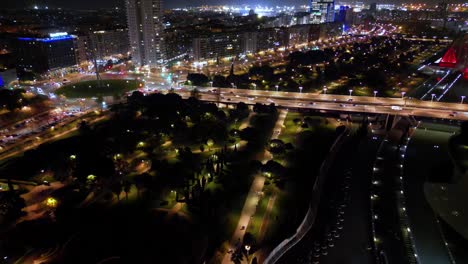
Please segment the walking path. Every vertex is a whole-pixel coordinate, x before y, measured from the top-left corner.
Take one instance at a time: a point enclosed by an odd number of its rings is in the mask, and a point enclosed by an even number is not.
[[[236,247],[242,245],[242,240],[244,236],[251,218],[255,213],[258,204],[259,198],[259,193],[263,191],[265,181],[265,177],[261,174],[257,174],[254,178],[253,182],[250,189],[245,202],[240,216],[239,221],[232,237],[229,244],[229,250],[235,251]],[[286,117],[289,110],[281,110],[279,113],[279,117],[275,125],[271,139],[277,139],[280,134],[282,128]],[[228,264],[232,263],[230,253],[226,253],[222,261],[223,264]],[[265,162],[265,156],[270,156],[265,153],[263,155],[263,162]]]

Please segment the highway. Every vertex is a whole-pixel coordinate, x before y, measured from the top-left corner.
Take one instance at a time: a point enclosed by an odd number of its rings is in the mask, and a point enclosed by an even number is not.
[[[345,112],[354,112],[414,116],[460,120],[468,120],[468,104],[439,102],[437,101],[424,101],[413,99],[370,97],[335,95],[317,95],[305,93],[278,92],[272,91],[248,90],[222,88],[218,96],[216,88],[200,88],[200,100],[204,101],[217,102],[219,97],[219,102],[229,104],[241,102],[252,105],[256,103],[269,104],[273,103],[278,106],[289,108],[306,109],[327,110]],[[183,90],[176,91],[184,97],[190,97],[190,92]]]

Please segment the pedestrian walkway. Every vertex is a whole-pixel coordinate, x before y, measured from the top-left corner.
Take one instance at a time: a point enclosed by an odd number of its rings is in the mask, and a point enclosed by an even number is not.
[[[259,195],[263,190],[264,185],[265,181],[265,177],[261,174],[257,174],[254,178],[253,182],[250,189],[245,202],[240,216],[239,221],[232,237],[229,244],[229,250],[235,251],[236,247],[242,245],[242,240],[244,236],[251,218],[255,213],[259,200]],[[275,125],[271,139],[277,139],[281,132],[288,110],[280,110],[278,119]],[[222,261],[222,264],[228,264],[232,263],[230,253],[226,253]],[[263,162],[266,162],[265,157],[269,156],[265,153],[261,156],[263,156]]]

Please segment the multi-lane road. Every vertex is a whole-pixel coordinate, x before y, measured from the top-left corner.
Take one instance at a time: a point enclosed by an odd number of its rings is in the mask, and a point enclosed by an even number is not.
[[[225,103],[232,103],[243,102],[249,104],[261,103],[264,104],[269,104],[273,103],[281,107],[294,108],[299,108],[348,112],[374,113],[411,116],[416,116],[460,120],[468,120],[468,104],[454,103],[449,103],[434,101],[426,101],[404,98],[387,98],[337,95],[317,95],[305,93],[280,92],[272,91],[232,89],[221,89],[220,93],[217,88],[199,88],[200,100],[207,101]],[[185,97],[190,96],[190,92],[185,90],[179,90],[178,93]]]

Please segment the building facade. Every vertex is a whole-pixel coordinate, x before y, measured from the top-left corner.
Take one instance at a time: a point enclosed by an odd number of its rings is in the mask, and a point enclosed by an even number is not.
[[[75,66],[77,63],[76,46],[75,37],[64,33],[54,33],[56,34],[51,34],[47,37],[24,37],[18,38],[16,49],[17,59],[16,67],[18,79],[32,79],[39,75],[45,74],[52,71],[68,67]]]
[[[163,4],[162,0],[126,0],[127,19],[128,27],[128,32],[130,44],[130,50],[134,63],[140,66],[147,65],[157,65],[164,62],[163,34],[164,30],[163,23]]]
[[[334,22],[335,17],[335,13],[334,9],[335,5],[335,1],[333,0],[311,0],[311,6],[310,11],[313,23],[323,23]]]
[[[241,45],[241,34],[228,32],[229,33],[217,33],[210,36],[194,38],[193,43],[193,56],[194,60],[219,59],[224,57],[235,56],[242,52]]]
[[[125,57],[129,51],[128,31],[121,29],[116,29],[118,30],[93,31],[89,36],[89,47],[94,54],[98,60],[105,60],[113,56],[120,56]]]

